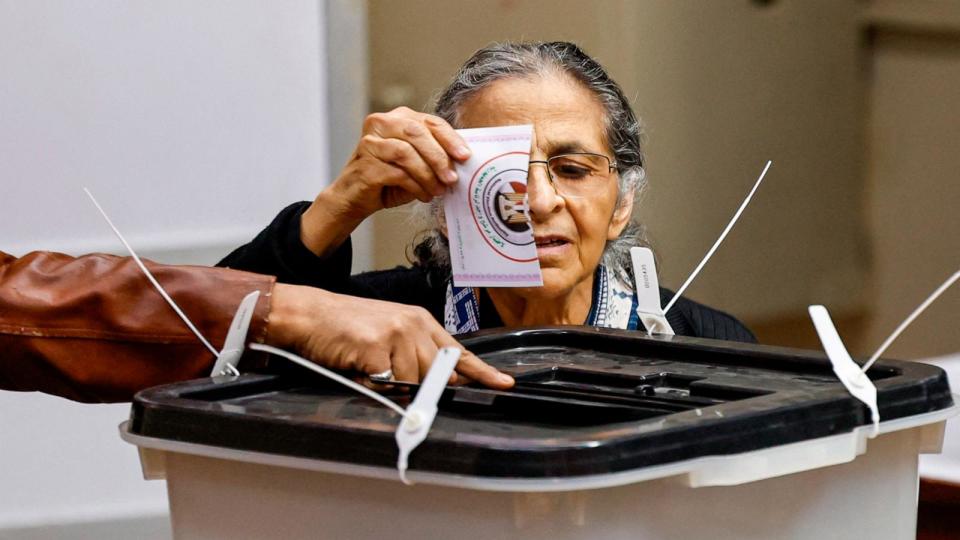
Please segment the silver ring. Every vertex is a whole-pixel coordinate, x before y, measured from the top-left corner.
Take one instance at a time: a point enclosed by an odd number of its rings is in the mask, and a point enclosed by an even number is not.
[[[388,369],[380,373],[372,374],[368,375],[368,377],[371,381],[379,383],[387,383],[395,380],[394,375],[392,369]]]

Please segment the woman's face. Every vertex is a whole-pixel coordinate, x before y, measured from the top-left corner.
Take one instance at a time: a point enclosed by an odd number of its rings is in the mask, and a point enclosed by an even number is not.
[[[632,208],[631,197],[624,197],[625,204],[617,208],[618,185],[616,172],[611,172],[603,185],[588,197],[564,199],[552,187],[545,165],[531,165],[528,180],[528,202],[544,284],[541,288],[516,290],[522,296],[558,297],[569,294],[578,286],[591,286],[593,273],[599,263],[607,241],[617,238],[629,220]],[[536,161],[571,152],[588,152],[614,157],[604,137],[603,109],[590,92],[578,83],[563,75],[549,75],[530,78],[510,78],[495,82],[465,102],[460,111],[460,127],[467,128],[525,124],[534,124],[534,137],[530,159]]]

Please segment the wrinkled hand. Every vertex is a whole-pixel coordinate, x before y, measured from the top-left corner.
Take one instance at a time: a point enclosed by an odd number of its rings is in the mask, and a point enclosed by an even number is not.
[[[321,256],[329,252],[341,243],[360,222],[379,210],[405,204],[415,199],[426,202],[445,193],[446,188],[458,181],[454,163],[468,159],[471,153],[465,142],[447,122],[439,117],[400,107],[389,112],[371,114],[365,120],[361,138],[351,158],[337,179],[321,193],[303,215],[301,221],[301,238],[308,249]]]
[[[448,185],[456,182],[457,176],[454,170],[454,159],[462,160],[469,157],[469,150],[463,140],[449,124],[439,117],[401,107],[386,113],[375,113],[368,116],[364,123],[361,139],[350,161],[332,187],[347,198],[354,207],[354,211],[365,217],[381,209],[401,205],[416,199],[427,203],[435,196],[442,195]]]
[[[325,367],[371,375],[391,369],[397,381],[418,382],[425,377],[439,348],[451,346],[463,350],[462,346],[435,321],[424,308],[336,294],[309,287],[277,284],[274,291],[267,338],[269,344],[290,350]],[[490,366],[465,349],[456,368],[456,374],[451,383],[462,383],[472,380],[492,388],[505,389],[513,386],[513,379]]]

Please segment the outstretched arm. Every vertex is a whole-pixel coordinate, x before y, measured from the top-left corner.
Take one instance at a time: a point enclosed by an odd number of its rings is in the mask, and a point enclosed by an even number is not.
[[[142,388],[187,379],[209,376],[214,359],[150,285],[130,258],[98,254],[77,257],[38,251],[18,259],[0,251],[0,389],[44,392],[86,402],[126,401]],[[214,347],[221,347],[232,317],[243,296],[256,289],[261,293],[247,339],[287,348],[328,367],[370,374],[392,369],[399,380],[414,381],[423,378],[438,347],[459,345],[424,309],[339,295],[309,287],[275,284],[274,277],[216,268],[148,264],[152,273]],[[463,357],[457,371],[463,376],[494,387],[508,388],[513,382],[469,353]]]
[[[208,376],[214,360],[212,353],[203,346],[152,287],[131,258],[97,254],[75,257],[57,253],[33,252],[19,258],[0,252],[0,389],[44,392],[86,402],[127,401],[139,389],[180,380]],[[152,273],[214,347],[222,346],[231,320],[241,299],[252,290],[262,291],[248,337],[261,342],[265,338],[275,279],[267,276],[214,268],[158,265],[146,262]]]

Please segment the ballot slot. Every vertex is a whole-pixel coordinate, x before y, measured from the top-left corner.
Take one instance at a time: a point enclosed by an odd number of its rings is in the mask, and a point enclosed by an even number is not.
[[[515,393],[598,400],[603,402],[640,405],[675,412],[695,407],[705,407],[723,403],[724,399],[716,399],[706,396],[691,396],[690,384],[703,378],[666,373],[632,376],[566,367],[556,367],[518,377],[514,391]]]
[[[706,383],[706,377],[667,372],[634,375],[562,366],[558,366],[517,376],[513,393],[544,395],[560,397],[577,397],[613,403],[627,403],[676,411],[709,406],[769,394],[767,390],[735,387]]]
[[[499,391],[480,388],[463,387],[447,389],[438,405],[442,417],[475,421],[502,422],[519,425],[530,424],[559,427],[568,426],[591,426],[634,421],[670,414],[677,411],[628,403],[617,403],[610,400],[596,399],[586,395],[583,400],[572,396],[558,397],[523,393],[519,391]]]
[[[758,389],[731,388],[716,384],[698,385],[704,378],[671,373],[662,373],[633,376],[560,366],[552,366],[517,376],[515,386],[509,390],[501,391],[469,386],[448,388],[439,404],[440,411],[445,416],[491,421],[532,422],[542,425],[596,425],[645,419],[724,404],[728,402],[765,395],[772,392]],[[401,385],[411,392],[415,392],[415,384]]]
[[[552,374],[555,378],[542,383],[518,382],[518,391],[560,397],[580,395],[598,396],[602,401],[629,403],[678,412],[695,408],[701,408],[771,394],[768,390],[728,386],[723,384],[709,382],[703,377],[694,377],[668,373],[635,377],[622,387],[610,387],[597,385],[595,381],[585,384],[578,379],[576,375],[585,375],[587,379],[595,378],[596,374],[573,373],[568,369],[558,369]],[[622,380],[616,383],[626,382]]]

